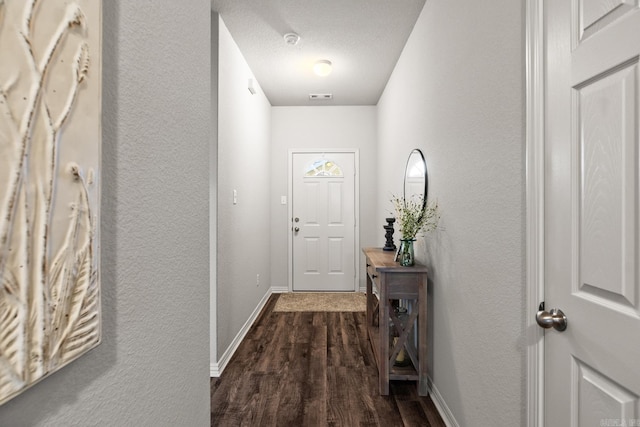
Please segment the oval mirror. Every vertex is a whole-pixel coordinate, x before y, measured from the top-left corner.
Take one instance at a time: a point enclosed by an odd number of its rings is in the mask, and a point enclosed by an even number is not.
[[[405,205],[408,200],[411,200],[417,198],[421,198],[423,202],[421,216],[424,215],[428,193],[428,181],[427,166],[425,158],[421,150],[419,149],[413,149],[408,158],[405,170],[404,183],[404,195]]]

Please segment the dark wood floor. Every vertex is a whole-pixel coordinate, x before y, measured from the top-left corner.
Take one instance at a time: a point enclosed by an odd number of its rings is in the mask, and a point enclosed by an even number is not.
[[[308,312],[284,313],[272,311],[279,295],[274,294],[269,301],[241,344],[220,378],[211,378],[211,426],[283,426],[287,427],[310,426],[422,426],[445,427],[430,397],[417,397],[415,382],[392,382],[390,396],[379,396],[377,383],[378,375],[369,342],[366,336],[365,314],[361,312],[351,313]]]

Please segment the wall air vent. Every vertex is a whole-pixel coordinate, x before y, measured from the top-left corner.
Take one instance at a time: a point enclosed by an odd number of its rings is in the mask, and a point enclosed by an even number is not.
[[[312,100],[331,100],[333,97],[331,93],[326,93],[324,94],[309,94],[309,99]]]

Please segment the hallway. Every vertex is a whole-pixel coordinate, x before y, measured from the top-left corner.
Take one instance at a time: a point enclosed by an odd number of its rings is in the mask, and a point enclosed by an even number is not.
[[[211,378],[211,426],[380,426],[422,426],[445,427],[430,397],[418,397],[415,382],[392,382],[390,396],[381,396],[378,392],[377,371],[370,344],[366,336],[364,312],[272,312],[280,294],[274,294],[241,344],[221,378]]]

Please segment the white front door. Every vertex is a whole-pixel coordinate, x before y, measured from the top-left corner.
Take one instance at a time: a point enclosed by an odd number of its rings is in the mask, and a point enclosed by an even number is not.
[[[355,233],[355,156],[354,152],[342,153],[292,153],[292,247],[293,291],[354,291],[356,286],[355,267],[356,262]]]
[[[546,35],[545,76],[545,309],[558,308],[567,316],[568,324],[566,331],[545,330],[545,375],[544,402],[546,426],[640,426],[640,233],[639,207],[640,173],[639,127],[640,119],[640,13],[637,0],[548,0],[544,2]]]

